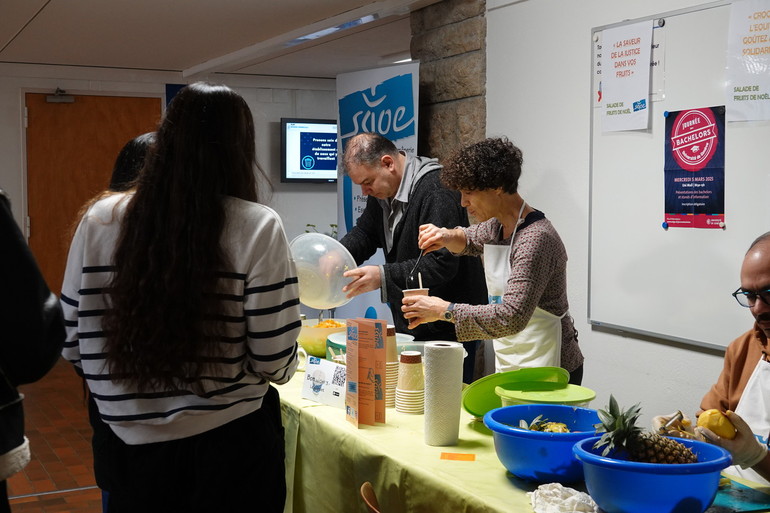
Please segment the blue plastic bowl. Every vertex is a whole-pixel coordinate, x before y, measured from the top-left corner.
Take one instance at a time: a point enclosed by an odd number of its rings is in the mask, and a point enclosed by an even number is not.
[[[574,447],[574,453],[583,465],[586,485],[588,492],[601,509],[607,513],[702,513],[711,505],[717,493],[721,470],[731,465],[731,456],[727,451],[717,446],[695,440],[677,439],[696,453],[699,462],[688,464],[660,464],[632,462],[600,456],[602,449],[592,449],[599,437],[592,437],[578,442]]]
[[[534,404],[523,404],[500,407],[489,411],[483,417],[484,424],[493,432],[494,445],[498,457],[505,468],[512,474],[522,479],[539,483],[555,482],[568,483],[579,481],[583,479],[582,465],[575,457],[572,449],[576,442],[595,435],[594,424],[600,423],[596,410],[580,407],[564,405]],[[526,430],[518,427],[520,419],[530,423],[540,414],[545,420],[565,423],[570,433],[552,433]]]

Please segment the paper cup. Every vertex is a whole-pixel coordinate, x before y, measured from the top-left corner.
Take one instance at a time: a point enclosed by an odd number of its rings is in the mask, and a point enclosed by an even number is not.
[[[417,288],[413,289],[404,289],[402,294],[406,297],[407,296],[422,295],[429,295],[429,289],[427,288]]]

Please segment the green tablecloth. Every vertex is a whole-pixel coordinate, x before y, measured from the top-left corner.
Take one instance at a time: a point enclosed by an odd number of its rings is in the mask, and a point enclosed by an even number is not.
[[[345,420],[344,410],[301,399],[301,385],[304,373],[299,372],[288,384],[277,387],[281,396],[283,420],[286,431],[287,467],[287,513],[359,513],[363,511],[358,489],[365,480],[372,483],[383,511],[391,513],[399,512],[506,513],[533,513],[527,493],[537,486],[518,479],[507,473],[495,454],[491,432],[466,412],[462,410],[459,442],[456,446],[436,447],[426,445],[423,436],[424,415],[399,414],[394,408],[387,408],[386,424],[356,428]],[[475,461],[442,460],[442,455],[474,455]]]

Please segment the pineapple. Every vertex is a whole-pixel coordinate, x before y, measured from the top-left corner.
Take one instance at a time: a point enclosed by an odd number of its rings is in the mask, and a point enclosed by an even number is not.
[[[631,407],[625,411],[621,411],[615,398],[611,395],[608,410],[598,410],[601,423],[596,425],[597,432],[604,432],[599,441],[595,444],[593,448],[604,448],[602,455],[607,456],[613,449],[626,454],[631,461],[651,463],[692,463],[697,462],[697,458],[691,449],[672,439],[653,432],[644,432],[635,424],[640,414],[640,408],[638,404]]]
[[[570,432],[565,423],[554,422],[548,421],[550,422],[544,422],[542,427],[543,428],[539,430],[545,432],[560,433],[568,433]]]
[[[569,431],[565,423],[549,421],[541,416],[543,415],[539,415],[529,424],[523,419],[520,420],[519,425],[520,428],[535,431],[559,433],[568,433]]]

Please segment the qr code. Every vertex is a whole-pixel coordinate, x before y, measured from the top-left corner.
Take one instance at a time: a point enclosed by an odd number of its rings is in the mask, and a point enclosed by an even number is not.
[[[332,385],[344,387],[346,379],[346,368],[343,366],[337,366],[334,372],[332,380]]]

